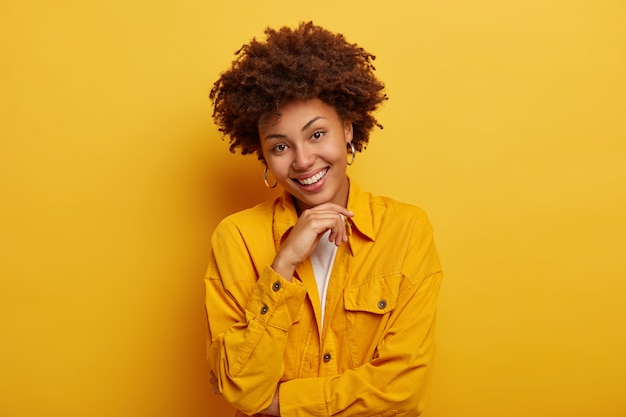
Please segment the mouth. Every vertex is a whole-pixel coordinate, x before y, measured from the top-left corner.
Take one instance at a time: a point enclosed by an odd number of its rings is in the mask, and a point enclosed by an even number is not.
[[[314,175],[310,177],[302,179],[294,179],[296,182],[303,186],[310,186],[317,183],[318,182],[324,178],[327,174],[329,170],[329,168],[325,168]]]

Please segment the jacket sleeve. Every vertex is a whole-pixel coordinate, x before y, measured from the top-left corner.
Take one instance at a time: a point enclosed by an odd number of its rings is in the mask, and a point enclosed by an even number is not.
[[[303,416],[417,416],[422,412],[429,388],[435,351],[434,335],[437,301],[442,275],[438,256],[432,238],[432,231],[425,215],[415,220],[403,264],[403,284],[397,303],[384,327],[372,360],[358,367],[333,376],[290,380],[281,384],[279,395],[282,417]]]
[[[227,401],[242,412],[252,415],[269,406],[283,371],[282,362],[288,331],[296,320],[306,294],[306,288],[297,281],[289,282],[276,273],[269,265],[256,268],[250,246],[258,245],[258,242],[246,242],[235,223],[227,219],[219,224],[212,237],[212,252],[205,280],[206,297],[205,302],[209,326],[207,359],[211,370],[217,375],[220,391]]]

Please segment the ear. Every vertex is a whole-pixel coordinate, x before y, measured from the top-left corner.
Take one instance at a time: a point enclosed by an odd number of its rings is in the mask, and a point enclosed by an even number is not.
[[[352,122],[348,120],[343,120],[344,135],[347,143],[351,142],[353,138],[353,126]]]

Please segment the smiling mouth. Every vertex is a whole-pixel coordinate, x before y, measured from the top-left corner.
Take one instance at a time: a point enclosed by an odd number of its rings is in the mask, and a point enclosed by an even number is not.
[[[321,179],[325,177],[329,170],[329,168],[327,168],[310,177],[305,179],[298,179],[294,180],[296,181],[300,184],[305,186],[309,186],[314,184],[321,180]]]

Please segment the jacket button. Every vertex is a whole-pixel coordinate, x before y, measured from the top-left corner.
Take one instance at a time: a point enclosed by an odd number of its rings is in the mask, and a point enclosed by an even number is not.
[[[331,359],[331,354],[329,353],[325,353],[323,357],[323,361],[325,362],[329,362]]]
[[[388,303],[384,300],[380,300],[377,305],[380,310],[381,308],[381,310],[386,308],[387,304]]]
[[[280,290],[281,286],[280,282],[276,281],[278,282],[274,282],[272,286],[273,291],[276,292]]]
[[[263,305],[260,311],[261,314],[266,314],[268,312],[269,308],[267,305]]]

